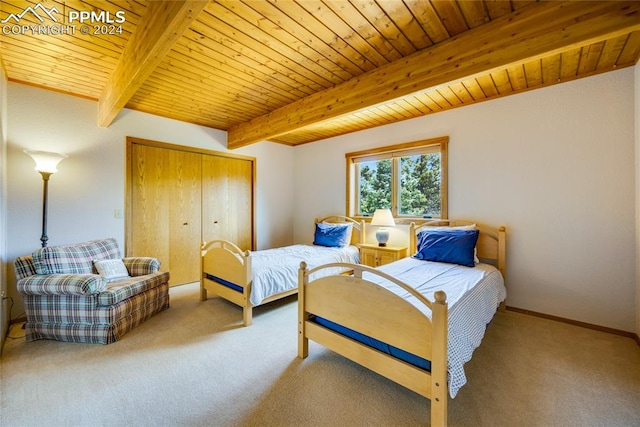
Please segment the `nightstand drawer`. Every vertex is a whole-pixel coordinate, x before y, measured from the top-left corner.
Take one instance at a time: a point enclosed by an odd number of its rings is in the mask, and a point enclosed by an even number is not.
[[[379,246],[376,244],[359,244],[360,254],[360,263],[368,266],[375,267],[394,262],[407,256],[407,247]]]

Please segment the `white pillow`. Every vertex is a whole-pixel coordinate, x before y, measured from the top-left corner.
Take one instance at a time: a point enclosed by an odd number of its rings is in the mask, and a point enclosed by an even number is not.
[[[121,259],[108,259],[106,260],[102,260],[94,261],[94,265],[99,274],[108,282],[116,281],[130,277],[127,269],[124,263]]]

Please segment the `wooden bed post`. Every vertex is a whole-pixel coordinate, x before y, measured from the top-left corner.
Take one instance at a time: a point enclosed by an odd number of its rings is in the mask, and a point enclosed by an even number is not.
[[[416,225],[413,221],[410,224],[409,236],[410,240],[409,249],[409,254],[410,256],[414,254],[417,250],[417,242],[416,235],[415,231]]]
[[[200,249],[201,250],[200,269],[200,300],[202,301],[206,301],[208,297],[207,294],[207,290],[204,284],[204,255],[206,254],[206,250],[204,249],[206,245],[206,242],[202,242]]]
[[[250,305],[250,303],[246,297],[245,298],[245,304],[249,304],[243,308],[243,326],[248,326],[252,325],[252,308]]]
[[[248,276],[252,270],[251,259],[249,251],[245,251],[243,255],[244,255],[245,259],[245,267],[243,271],[243,275],[244,279],[243,281],[246,285],[243,286],[243,326],[248,326],[252,325],[252,311],[253,307],[250,301],[251,290],[252,286],[252,277]]]
[[[448,354],[447,350],[448,332],[448,305],[446,301],[446,294],[442,291],[436,291],[434,295],[435,301],[432,306],[432,342],[431,387],[431,426],[447,426],[448,383],[447,380],[447,368]]]
[[[298,352],[298,357],[302,359],[306,358],[308,355],[308,338],[306,337],[305,324],[308,319],[308,315],[305,309],[305,293],[308,282],[307,265],[303,260],[300,264],[298,279]]]
[[[500,226],[498,229],[498,258],[497,265],[498,269],[502,275],[506,284],[506,230],[505,226]],[[506,312],[506,300],[500,303],[498,310],[501,312]]]

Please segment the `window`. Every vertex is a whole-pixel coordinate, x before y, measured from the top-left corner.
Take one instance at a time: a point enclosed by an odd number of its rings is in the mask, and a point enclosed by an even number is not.
[[[447,151],[448,137],[432,139],[346,154],[347,164],[347,212],[349,216],[363,217],[372,216],[376,208],[390,208],[396,218],[447,218]]]

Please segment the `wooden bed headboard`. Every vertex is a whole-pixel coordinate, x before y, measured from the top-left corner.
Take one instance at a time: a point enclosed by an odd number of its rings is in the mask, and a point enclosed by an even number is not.
[[[365,243],[366,236],[365,229],[365,221],[358,221],[352,218],[344,216],[337,215],[333,215],[322,218],[314,218],[314,227],[316,223],[349,223],[353,224],[353,230],[351,238],[351,244],[354,245]]]
[[[497,228],[488,226],[471,221],[465,220],[443,219],[429,220],[417,224],[413,221],[410,225],[410,253],[414,255],[417,251],[417,234],[422,231],[431,227],[445,226],[452,227],[471,225],[475,224],[476,228],[479,232],[478,240],[476,246],[478,258],[484,261],[495,265],[505,278],[506,270],[506,229],[503,225]]]

